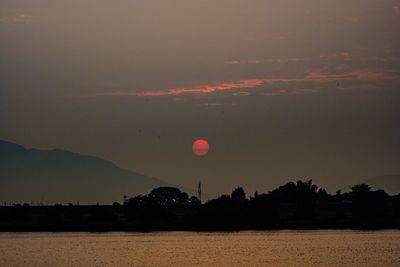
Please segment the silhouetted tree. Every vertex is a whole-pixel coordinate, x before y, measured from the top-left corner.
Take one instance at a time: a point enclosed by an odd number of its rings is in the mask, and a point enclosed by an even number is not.
[[[239,188],[234,189],[231,194],[231,198],[237,200],[245,200],[246,198],[245,192],[243,188],[241,187],[237,187]]]
[[[372,191],[370,186],[366,184],[359,184],[352,187],[350,192],[342,193],[339,189],[334,195],[330,195],[326,190],[315,185],[312,181],[299,181],[280,186],[269,193],[255,193],[247,199],[245,192],[241,187],[234,189],[230,195],[224,195],[208,201],[202,205],[196,197],[190,197],[179,189],[171,187],[160,187],[153,190],[147,195],[141,195],[130,198],[125,197],[123,206],[116,202],[109,206],[99,205],[86,206],[70,205],[38,206],[23,205],[5,206],[0,206],[0,231],[12,231],[16,229],[32,231],[98,231],[121,230],[144,231],[167,230],[220,230],[224,231],[254,229],[309,228],[347,228],[351,227],[360,229],[375,228],[400,228],[400,195],[390,196],[382,190]]]
[[[188,194],[184,192],[183,192],[177,188],[171,187],[158,187],[160,188],[153,189],[149,195],[149,197],[154,199],[159,205],[171,206],[172,205],[179,205],[198,204],[197,199],[198,198],[189,198]]]
[[[354,217],[355,222],[362,227],[374,227],[379,221],[387,204],[389,197],[383,190],[371,191],[371,187],[366,184],[359,184],[352,187],[350,194],[352,198],[352,210]],[[364,225],[368,224],[368,226]]]
[[[137,228],[144,230],[151,229],[156,229],[161,230],[169,228],[173,219],[174,215],[171,213],[162,205],[157,201],[157,198],[152,195],[148,195],[144,196],[140,195],[130,199],[125,203],[124,207],[125,215],[127,219],[132,225],[132,227]]]
[[[251,196],[249,201],[250,207],[250,216],[251,225],[256,229],[277,228],[279,223],[279,199],[275,198],[269,194],[259,194],[256,192],[252,198]]]
[[[351,194],[353,195],[357,195],[369,193],[371,191],[371,187],[367,184],[358,184],[356,185],[351,188],[352,190]]]

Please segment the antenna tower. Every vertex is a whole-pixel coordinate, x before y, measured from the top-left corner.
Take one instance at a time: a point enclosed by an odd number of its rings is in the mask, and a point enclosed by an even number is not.
[[[198,185],[198,198],[200,202],[201,203],[202,203],[201,194],[201,182],[199,182]]]

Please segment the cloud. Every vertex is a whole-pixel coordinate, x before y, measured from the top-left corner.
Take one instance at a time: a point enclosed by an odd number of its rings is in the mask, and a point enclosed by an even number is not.
[[[237,65],[256,64],[262,64],[281,63],[285,63],[300,62],[309,60],[311,59],[303,58],[284,58],[280,59],[260,59],[240,60],[231,60],[226,62],[226,64],[233,65]]]
[[[250,95],[250,93],[246,91],[241,91],[239,92],[235,92],[231,94],[234,96],[245,96]]]
[[[380,73],[365,71],[358,71],[347,73],[327,73],[320,71],[314,71],[309,73],[305,79],[305,80],[319,82],[335,81],[350,80],[357,80],[372,81],[386,79],[390,79],[390,76]]]
[[[234,82],[222,83],[210,85],[206,85],[190,87],[178,88],[156,91],[131,92],[115,92],[107,94],[102,94],[100,95],[123,96],[162,96],[171,95],[196,94],[207,94],[215,92],[236,89],[256,88],[264,83],[264,79],[249,79],[247,80],[241,80]]]
[[[234,106],[238,104],[234,102],[206,102],[208,103],[203,103],[198,105],[198,106],[205,107],[212,107],[229,106]]]
[[[348,81],[357,82],[390,81],[388,80],[400,80],[400,73],[382,73],[359,70],[361,71],[345,72],[326,72],[319,70],[315,71],[312,71],[302,77],[273,78],[245,79],[232,82],[219,83],[215,84],[176,88],[154,91],[129,92],[123,91],[99,94],[94,95],[97,96],[126,96],[149,97],[172,96],[176,96],[198,94],[209,94],[226,91],[233,91],[232,95],[238,96],[251,94],[248,89],[252,89],[258,88],[264,85],[269,85],[269,86],[282,84],[295,86],[298,85],[307,85],[310,87],[299,90],[295,90],[294,88],[288,87],[288,89],[280,89],[260,93],[264,95],[281,95],[299,93],[316,93],[322,90],[323,87],[314,85],[322,85],[327,83]],[[242,89],[247,89],[246,92]]]
[[[400,1],[398,1],[393,7],[393,8],[395,15],[399,16],[400,14]]]
[[[34,22],[35,21],[35,17],[34,16],[23,13],[14,13],[16,14],[12,14],[0,16],[0,24],[30,24]]]
[[[354,52],[344,51],[334,53],[330,54],[321,54],[315,57],[303,57],[281,58],[240,59],[235,59],[224,62],[228,65],[246,65],[269,64],[281,64],[304,63],[311,63],[320,64],[323,66],[327,64],[327,62],[333,62],[336,64],[341,63],[345,64],[351,61],[356,62],[363,62],[368,64],[372,64],[384,62],[390,62],[399,61],[399,57],[388,55],[392,52],[392,48],[386,48],[387,55],[366,55]]]

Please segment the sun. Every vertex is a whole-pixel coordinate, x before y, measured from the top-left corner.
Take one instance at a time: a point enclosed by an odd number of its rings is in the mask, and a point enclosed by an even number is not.
[[[200,139],[199,139],[195,141],[192,146],[193,152],[196,156],[200,156],[200,157],[204,156],[208,153],[210,148],[209,144],[206,140]]]

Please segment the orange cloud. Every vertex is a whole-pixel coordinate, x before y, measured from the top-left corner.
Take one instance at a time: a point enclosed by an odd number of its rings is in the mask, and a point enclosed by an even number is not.
[[[357,71],[346,73],[331,73],[320,71],[312,71],[303,77],[297,78],[272,78],[250,79],[241,80],[234,82],[221,83],[209,85],[196,86],[190,87],[174,88],[156,91],[128,92],[116,92],[105,94],[101,94],[99,95],[120,96],[146,96],[150,97],[163,96],[174,96],[190,94],[209,94],[221,91],[245,89],[251,89],[259,87],[263,85],[271,85],[284,83],[287,84],[315,83],[326,83],[336,81],[338,82],[343,81],[374,81],[383,80],[400,79],[400,74],[395,74],[391,75],[366,71]],[[266,92],[267,95],[279,95],[293,93],[294,91],[281,90],[278,92]],[[303,93],[316,92],[319,90],[311,88],[307,90],[302,90]]]
[[[216,84],[214,85],[208,85],[191,87],[177,88],[170,89],[157,91],[147,91],[136,93],[132,92],[117,92],[109,94],[115,96],[125,96],[129,95],[134,96],[159,96],[172,95],[193,94],[197,94],[201,93],[205,94],[212,93],[218,91],[237,89],[256,88],[264,83],[263,79],[250,79],[248,80],[240,80],[236,82]]]

